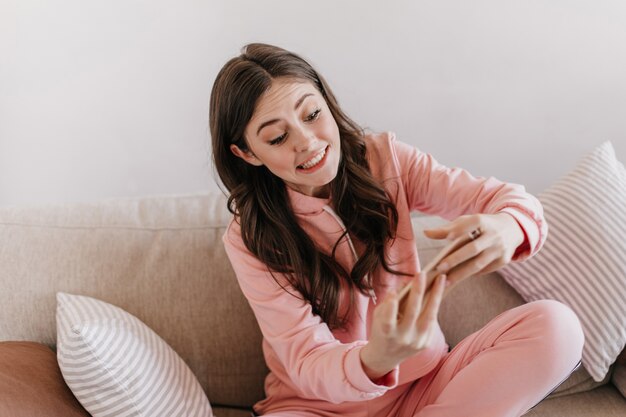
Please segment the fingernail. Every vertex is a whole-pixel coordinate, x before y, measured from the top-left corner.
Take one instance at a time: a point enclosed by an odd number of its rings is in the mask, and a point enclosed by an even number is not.
[[[437,267],[437,271],[440,272],[447,272],[448,268],[448,263],[444,263],[446,262],[439,264]]]

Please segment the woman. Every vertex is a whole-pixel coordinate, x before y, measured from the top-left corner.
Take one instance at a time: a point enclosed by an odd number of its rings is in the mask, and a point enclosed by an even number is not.
[[[461,169],[445,168],[427,154],[396,140],[392,133],[366,133],[341,110],[327,83],[305,60],[287,50],[264,44],[245,45],[240,56],[227,62],[217,76],[211,94],[210,121],[215,167],[230,195],[228,203],[234,217],[222,239],[241,288],[251,306],[263,334],[263,350],[270,372],[265,381],[266,398],[253,406],[257,416],[519,416],[535,405],[570,374],[580,359],[584,337],[577,318],[569,308],[555,301],[536,301],[505,312],[449,351],[436,317],[443,294],[464,278],[493,271],[509,262],[527,259],[540,249],[548,235],[541,204],[520,185],[503,183],[494,178],[478,178]],[[409,215],[415,210],[452,220],[442,228],[425,231],[431,239],[452,239],[470,232],[475,239],[442,260],[437,280],[428,290],[420,268]],[[397,292],[409,282],[413,282],[407,301],[400,305]]]

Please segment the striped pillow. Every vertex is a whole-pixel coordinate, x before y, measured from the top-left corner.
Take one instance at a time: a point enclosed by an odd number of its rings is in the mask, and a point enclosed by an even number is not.
[[[626,225],[626,169],[616,158],[611,142],[607,141],[580,160],[574,170],[563,177],[537,197],[543,205],[549,229],[547,241],[540,252],[525,262],[509,264],[499,271],[507,282],[519,292],[526,301],[542,299],[555,299],[568,305],[578,314],[586,337],[582,358],[583,364],[595,381],[601,381],[626,344]]]
[[[178,355],[155,333],[137,318],[117,307],[89,297],[73,295],[59,292],[57,296],[57,357],[63,377],[73,393],[86,410],[95,417],[124,416],[213,416],[208,400],[192,372]]]

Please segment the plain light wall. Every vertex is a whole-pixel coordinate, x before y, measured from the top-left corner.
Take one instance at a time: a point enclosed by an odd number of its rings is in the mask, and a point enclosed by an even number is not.
[[[210,139],[208,129],[208,103],[212,83],[222,65],[246,43],[255,41],[278,44],[305,57],[326,77],[345,111],[360,124],[375,131],[394,130],[398,138],[434,155],[442,164],[464,167],[474,174],[524,184],[531,193],[539,193],[572,167],[578,159],[605,140],[611,140],[621,161],[626,162],[626,5],[622,0],[490,1],[483,0],[393,1],[319,0],[315,2],[273,1],[170,1],[0,0],[0,205],[76,202],[147,195],[199,193],[218,190],[210,162]]]

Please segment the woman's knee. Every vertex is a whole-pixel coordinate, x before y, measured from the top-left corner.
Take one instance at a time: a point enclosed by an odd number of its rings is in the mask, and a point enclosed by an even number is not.
[[[577,363],[580,359],[584,343],[584,334],[579,319],[573,310],[566,305],[558,301],[552,300],[539,300],[526,304],[531,310],[535,320],[535,324],[541,327],[543,339],[554,349],[549,349],[559,355],[572,355],[571,361]]]

